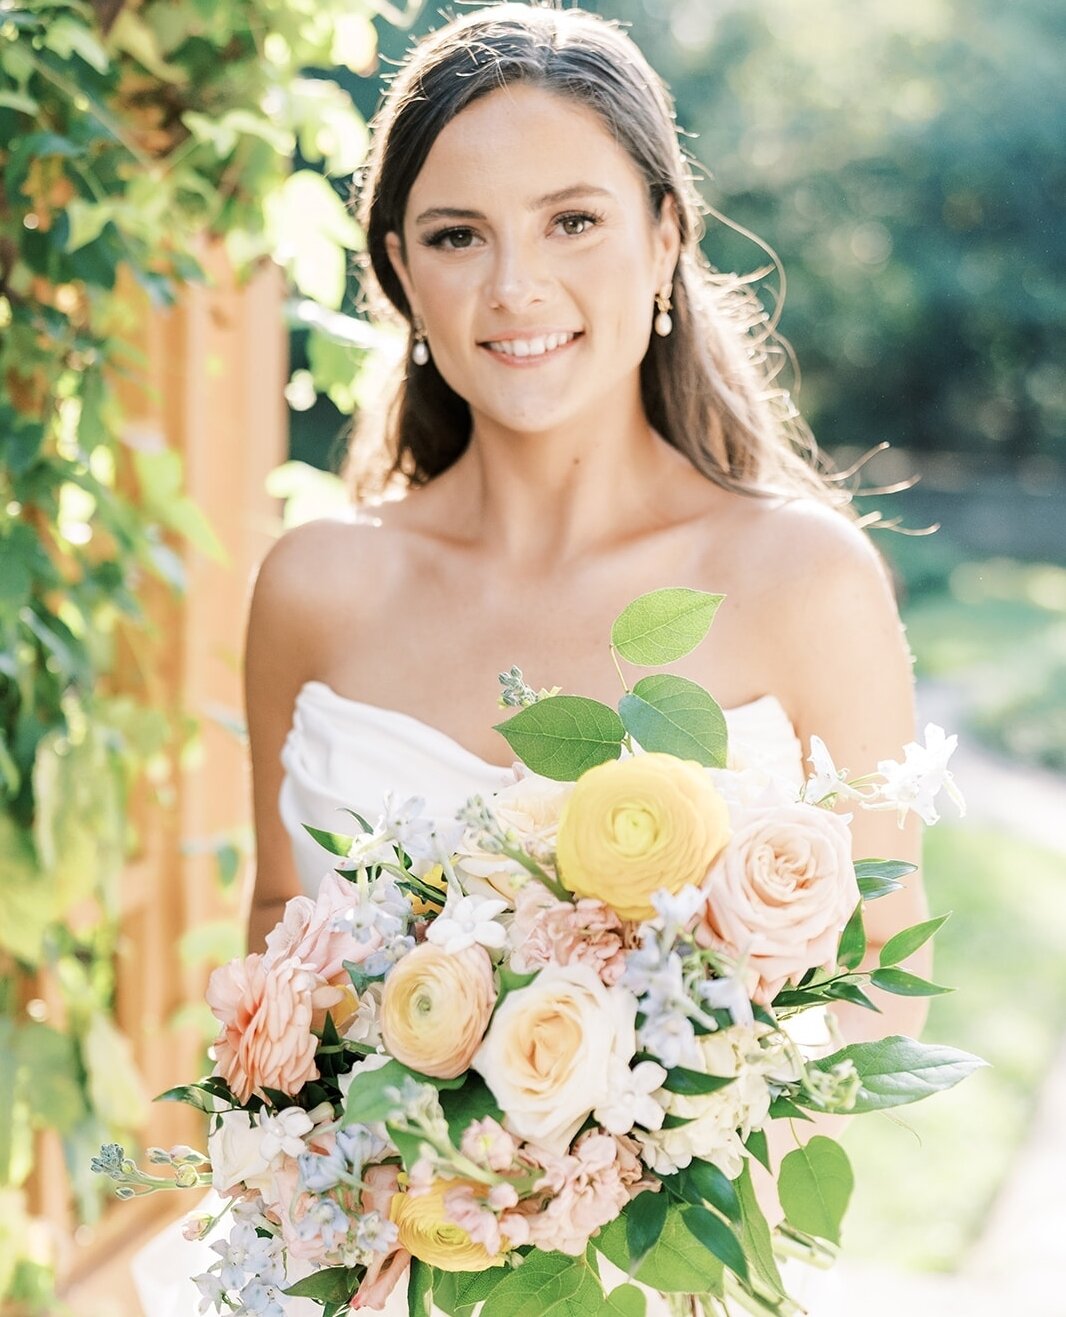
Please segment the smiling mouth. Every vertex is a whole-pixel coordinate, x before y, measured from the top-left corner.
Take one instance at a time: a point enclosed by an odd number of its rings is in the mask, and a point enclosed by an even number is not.
[[[568,346],[582,336],[580,332],[555,332],[551,334],[484,342],[480,346],[493,353],[513,361],[537,359],[542,359],[559,351]]]

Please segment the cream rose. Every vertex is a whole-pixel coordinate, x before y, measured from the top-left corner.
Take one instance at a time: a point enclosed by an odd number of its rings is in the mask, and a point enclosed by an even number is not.
[[[207,1145],[212,1171],[212,1185],[221,1196],[237,1185],[263,1191],[271,1178],[271,1162],[262,1152],[263,1131],[260,1125],[252,1123],[249,1113],[237,1110],[223,1112],[218,1118],[219,1123],[208,1137]]]
[[[830,811],[800,802],[752,814],[726,847],[703,885],[708,897],[696,931],[697,942],[706,947],[719,946],[747,962],[754,1001],[768,1004],[787,982],[833,960],[840,934],[860,898],[851,855],[851,834],[846,820]]]
[[[609,1099],[609,1079],[617,1060],[627,1065],[635,1052],[635,998],[623,989],[606,987],[595,972],[584,964],[545,967],[530,985],[510,992],[496,1011],[484,1043],[474,1056],[471,1066],[481,1074],[506,1116],[506,1126],[516,1135],[562,1155],[589,1114]]]
[[[487,803],[493,815],[504,830],[514,832],[519,846],[540,862],[549,862],[554,856],[558,826],[564,806],[573,789],[573,784],[555,781],[527,771],[523,777],[494,793]],[[456,851],[455,867],[466,881],[467,890],[497,893],[513,902],[517,888],[528,878],[528,871],[509,857],[480,850],[474,831],[468,829]]]
[[[438,1078],[453,1078],[465,1072],[483,1037],[497,999],[491,960],[483,947],[477,944],[453,955],[426,941],[402,958],[387,975],[381,1003],[379,1025],[383,1043],[392,1056],[417,1071]]]
[[[577,896],[599,898],[625,919],[648,919],[656,914],[650,898],[662,888],[674,894],[687,885],[700,886],[729,836],[728,809],[702,765],[653,751],[601,764],[581,776],[565,806],[557,837],[557,864],[562,883]]]

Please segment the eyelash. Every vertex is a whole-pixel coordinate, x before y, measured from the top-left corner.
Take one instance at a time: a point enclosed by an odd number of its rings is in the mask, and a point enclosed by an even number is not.
[[[460,234],[472,234],[473,230],[468,226],[455,226],[429,234],[421,240],[424,246],[454,251],[469,250],[469,247],[456,247],[447,245],[449,240]],[[565,213],[555,217],[553,224],[559,224],[575,220],[584,221],[589,226],[580,233],[565,235],[569,237],[581,237],[604,221],[604,215],[593,212],[576,211]]]

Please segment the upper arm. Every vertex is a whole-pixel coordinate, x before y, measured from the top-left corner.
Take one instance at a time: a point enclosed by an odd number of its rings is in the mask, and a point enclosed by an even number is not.
[[[836,766],[853,779],[876,771],[879,760],[903,760],[903,746],[915,737],[915,718],[912,661],[886,568],[864,532],[829,510],[799,520],[790,558],[803,566],[792,575],[780,604],[791,642],[781,647],[787,658],[781,681],[804,750],[816,734],[825,742]],[[920,857],[920,822],[912,815],[901,830],[895,811],[872,811],[854,807],[852,829],[855,858],[894,858],[918,864]],[[870,944],[880,945],[901,928],[925,918],[927,912],[919,873],[906,879],[902,890],[869,905],[864,916]]]
[[[286,533],[270,550],[258,569],[249,608],[244,659],[244,692],[250,758],[255,849],[254,877],[251,894],[251,940],[257,940],[256,911],[277,906],[300,892],[290,839],[277,809],[283,774],[281,752],[292,723],[295,700],[302,684],[316,675],[324,610],[315,607],[313,587],[317,579],[316,562],[323,548],[324,528],[311,523]]]

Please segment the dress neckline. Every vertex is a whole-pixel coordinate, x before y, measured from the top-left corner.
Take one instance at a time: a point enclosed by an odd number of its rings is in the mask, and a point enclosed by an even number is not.
[[[309,679],[302,684],[297,695],[296,703],[316,695],[337,707],[351,710],[381,721],[391,720],[431,737],[454,753],[484,768],[499,772],[509,772],[512,765],[502,765],[484,758],[468,748],[448,733],[416,716],[394,708],[368,703],[341,694],[326,682],[316,679]],[[722,710],[727,717],[749,714],[761,708],[775,710],[795,737],[794,724],[778,698],[772,694],[765,694],[740,705]]]

